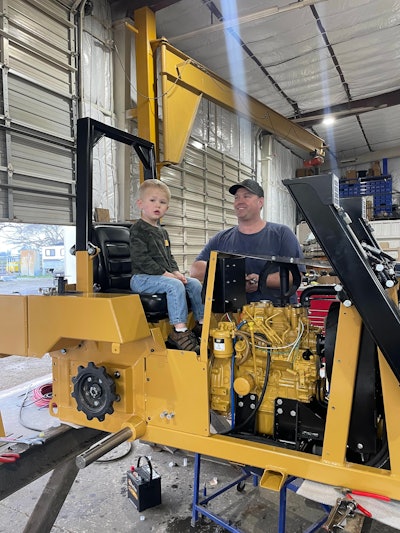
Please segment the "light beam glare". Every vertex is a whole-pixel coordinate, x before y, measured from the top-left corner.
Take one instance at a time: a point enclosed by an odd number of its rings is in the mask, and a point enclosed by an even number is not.
[[[226,48],[230,77],[233,86],[241,90],[245,94],[241,94],[237,91],[234,91],[234,98],[236,107],[238,110],[247,108],[247,104],[244,100],[247,89],[246,77],[244,71],[243,53],[241,47],[240,29],[239,29],[236,0],[221,0],[221,9],[223,17],[224,31]],[[240,46],[240,52],[237,51],[237,46]]]

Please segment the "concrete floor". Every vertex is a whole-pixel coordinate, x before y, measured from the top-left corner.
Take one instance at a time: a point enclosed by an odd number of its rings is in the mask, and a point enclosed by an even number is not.
[[[90,533],[97,532],[140,533],[169,533],[212,532],[221,533],[225,530],[208,519],[202,518],[191,528],[191,510],[193,491],[194,457],[182,451],[162,449],[144,442],[135,442],[131,446],[126,442],[99,461],[80,471],[52,529],[52,533]],[[226,522],[246,533],[278,533],[279,494],[252,485],[250,479],[241,493],[234,487],[208,504],[209,510],[220,515]],[[35,359],[13,356],[0,359],[0,406],[7,434],[19,423],[21,402],[27,390],[50,380],[51,362],[49,357]],[[139,513],[127,496],[127,472],[142,454],[150,456],[154,467],[161,476],[162,504]],[[47,474],[0,502],[0,533],[22,532],[50,475]],[[288,491],[286,533],[303,533],[323,515],[320,504]],[[217,460],[202,460],[200,487],[210,496],[226,484],[234,480],[241,473],[236,466]],[[39,412],[33,405],[23,410],[23,421],[43,428],[58,421],[49,417],[46,411]],[[393,533],[400,530],[385,525],[376,521],[368,521],[362,530],[371,533]]]

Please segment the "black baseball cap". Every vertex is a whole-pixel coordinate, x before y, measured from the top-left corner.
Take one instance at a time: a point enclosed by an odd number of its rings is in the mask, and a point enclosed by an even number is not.
[[[229,193],[233,194],[232,195],[236,194],[237,190],[240,188],[244,188],[248,190],[250,192],[257,195],[259,197],[264,197],[264,191],[263,189],[255,180],[251,179],[247,179],[237,184],[233,185],[229,188]]]

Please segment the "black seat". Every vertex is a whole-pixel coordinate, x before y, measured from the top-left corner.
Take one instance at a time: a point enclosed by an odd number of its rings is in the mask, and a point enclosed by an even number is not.
[[[94,273],[94,282],[99,288],[100,292],[127,293],[133,293],[130,289],[130,281],[132,274],[132,269],[130,251],[130,226],[126,225],[121,225],[105,224],[93,226],[92,235],[92,243],[99,247],[101,251],[94,261],[93,269]],[[160,294],[141,294],[140,297],[146,317],[151,322],[156,322],[167,317],[167,303],[165,293]]]

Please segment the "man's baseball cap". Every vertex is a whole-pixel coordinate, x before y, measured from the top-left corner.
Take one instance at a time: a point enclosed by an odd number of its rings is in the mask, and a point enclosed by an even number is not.
[[[251,179],[247,179],[237,184],[233,185],[229,188],[229,193],[233,194],[232,195],[236,194],[237,190],[240,188],[244,188],[248,190],[250,192],[257,195],[259,197],[264,197],[264,193],[263,189],[255,180]]]

